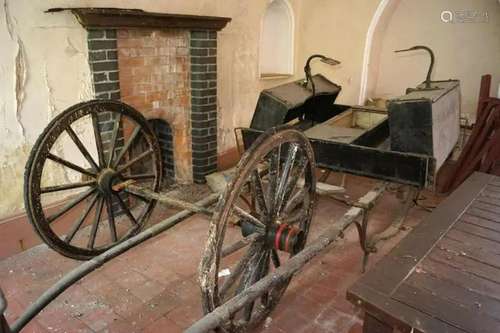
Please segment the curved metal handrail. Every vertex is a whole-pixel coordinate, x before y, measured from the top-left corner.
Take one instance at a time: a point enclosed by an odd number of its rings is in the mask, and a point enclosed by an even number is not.
[[[425,84],[425,89],[432,89],[431,86],[431,75],[434,65],[435,58],[434,55],[433,51],[429,47],[422,45],[418,45],[405,49],[395,50],[394,52],[398,53],[401,52],[406,52],[420,49],[425,50],[429,53],[430,57],[430,63],[426,77]]]

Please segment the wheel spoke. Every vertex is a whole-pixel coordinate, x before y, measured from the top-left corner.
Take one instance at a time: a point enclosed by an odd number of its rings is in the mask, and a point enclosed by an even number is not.
[[[98,203],[96,211],[94,220],[89,237],[88,245],[86,246],[90,249],[93,249],[95,245],[95,242],[98,229],[102,214],[104,202],[104,198],[103,197],[99,197],[99,203]]]
[[[124,156],[131,146],[138,136],[140,132],[141,128],[140,126],[136,126],[130,137],[120,152],[118,156],[114,162],[112,163],[112,167],[114,168],[120,163]]]
[[[234,204],[233,212],[239,217],[247,221],[260,228],[265,228],[265,224],[255,217],[238,206]]]
[[[95,204],[98,198],[98,195],[94,195],[94,196],[91,201],[87,206],[86,208],[76,223],[75,223],[70,231],[66,236],[64,240],[67,244],[70,244],[75,235],[82,225],[89,214],[91,210]]]
[[[133,159],[129,161],[125,164],[117,169],[117,172],[120,173],[129,168],[136,163],[151,155],[153,152],[153,150],[151,149],[141,154]]]
[[[257,253],[252,259],[250,264],[246,266],[246,270],[243,275],[242,279],[239,286],[237,290],[237,294],[239,294],[252,285],[259,281],[262,276],[263,270],[263,266],[266,261],[267,251],[263,251]],[[250,321],[254,307],[255,301],[252,301],[243,308],[243,318],[246,322]]]
[[[275,216],[278,216],[280,210],[284,199],[286,190],[286,186],[288,182],[290,174],[294,165],[297,154],[298,149],[298,145],[292,142],[289,147],[285,163],[284,164],[283,171],[279,180],[278,188],[276,192],[275,207],[275,213],[274,211]]]
[[[84,200],[92,194],[94,193],[95,189],[96,188],[91,188],[81,194],[74,200],[65,205],[61,210],[47,218],[46,219],[49,224],[52,223],[67,212]]]
[[[117,237],[116,227],[115,223],[113,210],[112,203],[112,199],[113,198],[110,197],[106,198],[106,205],[108,217],[108,222],[110,230],[111,239],[113,243],[117,242],[118,238]]]
[[[94,132],[94,134],[98,156],[99,163],[100,167],[105,165],[104,160],[104,155],[102,141],[99,125],[98,120],[98,116],[96,112],[95,111],[91,113],[92,120]]]
[[[306,191],[302,188],[293,195],[288,202],[287,201],[285,207],[283,210],[283,214],[286,215],[290,214],[293,210],[303,202],[304,197],[306,193]]]
[[[268,200],[267,201],[269,205],[269,214],[274,214],[275,205],[276,191],[278,186],[278,182],[280,165],[281,145],[279,145],[276,149],[271,152],[268,177],[269,179],[269,186],[267,196]]]
[[[94,180],[90,180],[92,181],[81,182],[62,185],[51,186],[43,187],[40,190],[41,193],[47,193],[61,191],[65,190],[78,188],[95,185],[96,181]]]
[[[260,209],[261,209],[262,213],[264,216],[268,216],[268,206],[266,202],[266,201],[262,184],[262,180],[259,174],[258,170],[254,170],[253,174],[252,175],[252,183],[255,194],[255,197]]]
[[[111,140],[111,146],[109,150],[109,154],[107,164],[108,167],[110,167],[113,160],[113,158],[115,151],[118,134],[120,126],[121,118],[121,113],[118,114],[118,119],[116,119],[114,125]]]
[[[250,244],[248,251],[244,254],[240,260],[236,265],[229,276],[224,282],[219,290],[219,295],[221,300],[223,300],[226,294],[233,285],[244,270],[247,264],[250,260],[256,253],[258,249],[262,246],[259,242],[255,241]]]
[[[274,249],[272,249],[271,252],[271,257],[274,267],[277,268],[281,266],[281,264],[279,256],[276,250]]]
[[[59,164],[67,167],[73,170],[78,172],[95,178],[96,174],[95,173],[88,170],[83,169],[83,168],[50,153],[47,153],[47,158]]]
[[[69,135],[82,154],[87,160],[96,172],[100,169],[99,168],[94,160],[88,151],[83,144],[74,131],[71,127],[71,125],[69,125],[66,129],[66,131]]]
[[[151,199],[139,194],[134,192],[127,189],[124,189],[124,193],[125,191],[126,193],[136,197],[143,201],[143,202],[148,203],[152,200]]]
[[[117,199],[119,204],[121,208],[125,213],[134,226],[138,226],[138,222],[137,221],[125,204],[122,199],[117,193],[113,193]]]
[[[253,233],[248,236],[229,245],[222,249],[221,254],[221,258],[223,258],[233,253],[262,238],[262,235],[257,233]]]
[[[292,169],[292,174],[290,179],[287,183],[280,206],[278,208],[278,216],[282,211],[284,206],[286,212],[287,207],[289,207],[288,203],[290,198],[293,192],[297,186],[299,180],[303,175],[305,171],[308,162],[303,156],[297,164],[297,166],[293,171]],[[304,191],[308,191],[305,188]],[[300,190],[297,192],[301,192]]]

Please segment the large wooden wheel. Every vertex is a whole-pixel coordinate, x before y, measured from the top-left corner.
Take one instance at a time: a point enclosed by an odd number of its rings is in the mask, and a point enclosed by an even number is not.
[[[35,143],[26,166],[25,177],[25,207],[30,220],[40,237],[53,249],[66,256],[82,260],[92,258],[141,230],[154,206],[156,201],[126,193],[126,182],[133,182],[154,191],[159,189],[161,178],[161,162],[159,146],[156,137],[143,116],[129,105],[116,101],[93,100],[89,102],[81,103],[69,108],[53,119]]]
[[[313,150],[307,138],[300,132],[290,129],[273,129],[260,136],[243,156],[238,165],[235,177],[228,186],[217,207],[211,221],[208,240],[200,267],[200,282],[202,293],[202,302],[205,313],[211,312],[217,307],[255,283],[281,265],[304,247],[310,226],[315,198],[315,166]],[[290,280],[286,280],[267,292],[258,300],[246,306],[232,317],[230,321],[217,329],[221,332],[241,332],[251,328],[260,323],[278,303]]]

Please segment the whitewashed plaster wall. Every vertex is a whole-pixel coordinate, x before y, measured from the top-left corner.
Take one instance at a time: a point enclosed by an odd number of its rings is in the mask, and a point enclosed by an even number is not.
[[[71,104],[88,99],[92,96],[91,78],[87,61],[86,34],[70,15],[47,15],[43,11],[50,7],[70,5],[69,1],[31,1],[21,0],[13,1],[1,0],[0,5],[0,170],[0,217],[20,210],[23,206],[22,201],[22,192],[24,167],[30,148],[47,123],[58,113]]]
[[[362,70],[364,49],[367,31],[370,23],[380,1],[376,0],[353,0],[349,1],[331,0],[302,1],[301,22],[299,30],[299,56],[296,64],[302,69],[306,60],[311,54],[320,53],[341,61],[340,65],[332,67],[317,61],[312,66],[312,72],[321,72],[334,82],[342,86],[342,91],[336,102],[350,105],[357,104],[361,85]]]

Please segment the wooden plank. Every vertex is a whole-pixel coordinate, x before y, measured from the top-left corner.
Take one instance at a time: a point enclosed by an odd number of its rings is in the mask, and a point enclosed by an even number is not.
[[[448,232],[445,237],[448,238],[462,242],[466,244],[473,244],[478,247],[495,249],[499,245],[496,242],[475,236],[468,233],[463,232],[459,230],[453,229]]]
[[[486,211],[499,215],[500,213],[500,207],[484,201],[482,201],[487,199],[483,197],[481,201],[481,199],[476,200],[473,204],[472,207]]]
[[[500,252],[498,248],[493,248],[491,251],[487,248],[480,247],[473,245],[469,243],[465,243],[449,238],[445,236],[439,243],[439,248],[444,250],[453,252],[459,255],[461,255],[486,264],[495,267],[500,267]]]
[[[494,185],[488,184],[488,185],[485,189],[485,191],[490,192],[496,193],[500,193],[500,187]]]
[[[493,221],[476,217],[475,216],[465,215],[465,214],[460,218],[459,223],[466,223],[485,228],[486,229],[498,232],[500,232],[500,223]]]
[[[462,256],[445,251],[438,248],[434,248],[429,254],[429,258],[437,262],[446,264],[484,279],[500,284],[500,268],[491,266],[483,263],[472,258]]]
[[[423,270],[430,274],[446,280],[451,284],[467,286],[468,290],[487,297],[500,301],[500,292],[499,285],[493,281],[486,280],[462,270],[460,267],[455,267],[451,266],[446,263],[437,262],[427,257],[421,264]]]
[[[457,223],[453,228],[457,230],[489,240],[496,242],[498,242],[497,247],[500,245],[500,232],[495,231],[478,226],[470,224],[464,223]]]
[[[493,187],[497,187],[500,191],[500,180],[496,179],[493,180],[488,184]]]
[[[500,199],[498,198],[488,196],[484,195],[484,191],[478,198],[477,201],[487,204],[494,206],[492,207],[500,208]]]
[[[356,284],[365,284],[385,294],[389,295],[436,243],[452,226],[467,208],[472,201],[493,176],[480,173],[475,173],[470,177],[456,190],[436,208],[430,216],[423,221],[401,242],[371,270],[369,274],[365,274]]]
[[[500,191],[492,191],[488,189],[488,185],[483,191],[481,194],[481,196],[487,197],[490,198],[500,199]]]
[[[462,333],[467,331],[449,325],[443,321],[435,320],[431,315],[424,313],[397,300],[392,299],[385,294],[378,291],[366,285],[356,283],[356,284],[347,290],[347,299],[353,303],[363,307],[366,311],[374,315],[380,320],[404,332],[410,331],[413,327],[414,332],[427,332],[450,333]]]
[[[467,288],[467,285],[450,283],[449,279],[427,273],[425,270],[416,270],[407,280],[406,278],[405,283],[415,288],[431,294],[436,295],[441,299],[452,304],[456,304],[462,308],[468,309],[472,316],[488,316],[500,322],[500,301],[472,291]]]
[[[500,222],[500,216],[497,214],[490,212],[484,210],[479,208],[474,207],[470,207],[466,212],[467,214],[482,218],[496,222]]]
[[[443,322],[449,325],[467,332],[497,333],[500,327],[500,321],[481,313],[474,313],[457,303],[441,298],[439,294],[416,288],[404,282],[391,297],[402,303],[419,310],[423,313],[427,314],[435,319]]]

